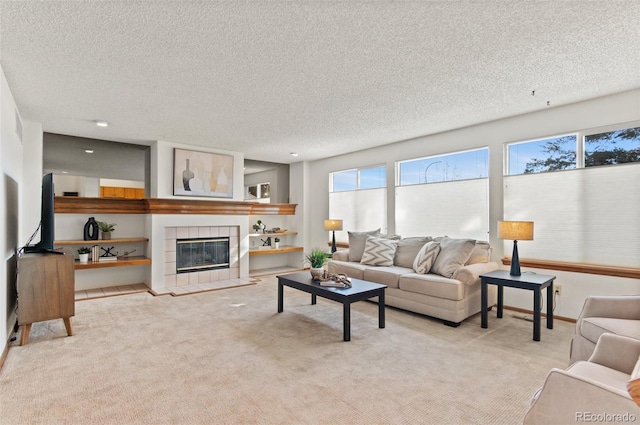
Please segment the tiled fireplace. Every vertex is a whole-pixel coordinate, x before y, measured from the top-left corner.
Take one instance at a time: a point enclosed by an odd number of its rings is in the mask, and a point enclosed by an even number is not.
[[[240,251],[239,240],[239,226],[176,226],[164,228],[164,287],[169,288],[181,286],[206,284],[240,277],[240,266],[239,255]],[[188,241],[190,247],[194,246],[193,251],[201,252],[197,243],[216,245],[218,250],[226,247],[225,243],[228,239],[228,263],[213,265],[209,267],[203,267],[199,270],[195,267],[190,270],[184,270],[184,265],[177,265],[177,252],[183,247],[177,247]]]

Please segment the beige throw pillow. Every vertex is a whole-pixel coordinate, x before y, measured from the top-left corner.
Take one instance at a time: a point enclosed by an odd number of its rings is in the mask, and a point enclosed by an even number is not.
[[[349,261],[354,261],[359,262],[361,261],[365,246],[367,236],[376,236],[380,235],[380,227],[376,230],[365,232],[348,232],[349,238]]]
[[[440,251],[440,242],[428,242],[422,246],[415,258],[412,266],[415,272],[423,274],[429,273]]]
[[[419,251],[426,243],[431,241],[432,237],[410,237],[400,240],[397,246],[394,261],[394,265],[409,268],[413,268],[414,261]]]
[[[440,243],[440,251],[432,267],[431,272],[449,278],[451,278],[455,272],[465,264],[471,255],[476,243],[476,241],[472,239],[455,239],[444,236]]]
[[[479,263],[485,263],[490,261],[491,251],[489,242],[485,241],[476,241],[475,246],[469,258],[466,263],[466,265],[474,264]]]
[[[395,252],[398,241],[384,238],[380,238],[368,236],[366,240],[365,246],[360,263],[362,264],[376,266],[392,266]]]

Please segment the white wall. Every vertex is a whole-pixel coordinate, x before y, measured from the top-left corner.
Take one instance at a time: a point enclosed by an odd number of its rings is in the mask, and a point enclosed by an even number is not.
[[[3,70],[0,66],[0,160],[2,168],[0,175],[0,236],[0,316],[3,322],[0,326],[0,354],[6,346],[14,324],[16,320],[16,298],[15,294],[16,282],[15,276],[16,268],[15,251],[22,241],[20,229],[23,223],[20,217],[25,205],[29,206],[31,202],[24,202],[21,191],[23,180],[23,146],[16,132],[16,105]],[[39,188],[41,178],[38,174],[35,185]]]
[[[640,89],[532,113],[396,143],[355,153],[315,161],[308,164],[308,178],[304,179],[304,187],[297,187],[294,182],[305,174],[299,169],[292,166],[291,179],[291,191],[292,203],[296,198],[312,193],[316,195],[309,198],[308,208],[304,208],[305,224],[305,249],[317,246],[326,246],[327,234],[322,227],[323,220],[329,217],[328,195],[329,173],[346,169],[383,164],[387,167],[388,202],[387,229],[390,234],[396,232],[393,213],[395,161],[489,146],[490,206],[490,241],[494,249],[493,256],[496,261],[503,257],[505,242],[497,239],[497,222],[503,218],[503,151],[505,143],[561,134],[573,131],[632,121],[640,119]],[[636,280],[543,270],[537,272],[559,276],[556,283],[563,285],[563,294],[559,297],[555,313],[561,316],[576,318],[581,310],[585,297],[591,294],[609,294],[640,293],[640,282]],[[520,290],[505,290],[505,305],[532,310],[531,293]],[[507,248],[510,257],[511,244]],[[521,252],[522,259],[527,257]]]

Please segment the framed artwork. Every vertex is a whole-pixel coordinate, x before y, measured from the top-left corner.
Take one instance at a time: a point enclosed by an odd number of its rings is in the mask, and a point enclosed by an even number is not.
[[[227,155],[196,151],[174,148],[174,195],[225,198],[233,198],[233,156]]]

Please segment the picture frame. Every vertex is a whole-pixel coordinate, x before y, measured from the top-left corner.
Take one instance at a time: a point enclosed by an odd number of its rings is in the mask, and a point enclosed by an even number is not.
[[[229,155],[174,148],[174,181],[173,192],[174,196],[192,196],[222,198],[233,198],[233,169],[234,157]]]

